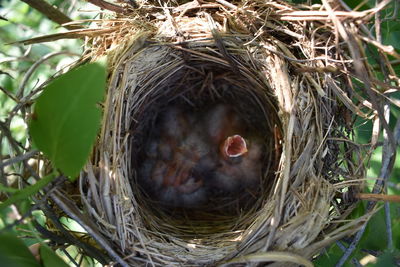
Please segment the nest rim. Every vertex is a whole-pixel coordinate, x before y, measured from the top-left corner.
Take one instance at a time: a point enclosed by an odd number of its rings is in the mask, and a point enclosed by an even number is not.
[[[317,160],[325,157],[325,165],[333,164],[339,160],[334,155],[322,156],[325,152],[320,148],[326,144],[326,138],[316,130],[331,128],[324,126],[332,121],[329,112],[318,110],[322,106],[333,103],[325,96],[331,93],[331,85],[324,87],[320,85],[327,77],[318,72],[309,75],[306,71],[303,75],[293,71],[293,63],[289,64],[286,57],[295,57],[284,44],[275,39],[263,41],[253,46],[249,39],[240,35],[225,34],[215,39],[211,29],[201,41],[183,42],[184,46],[166,42],[163,35],[159,43],[152,41],[146,44],[147,34],[135,35],[133,45],[124,49],[124,55],[119,59],[114,61],[113,66],[120,71],[113,72],[107,101],[110,106],[115,89],[121,90],[122,70],[127,71],[126,63],[130,60],[140,61],[138,56],[145,50],[154,49],[151,53],[159,52],[158,59],[163,58],[174,49],[183,50],[205,60],[231,67],[232,59],[219,50],[218,44],[221,40],[229,52],[236,56],[239,50],[245,54],[256,51],[253,55],[261,56],[255,60],[250,59],[244,62],[255,64],[256,74],[245,70],[239,61],[235,61],[243,75],[256,76],[255,80],[264,75],[267,81],[261,87],[273,91],[278,106],[276,114],[281,136],[278,141],[282,147],[275,182],[264,206],[260,209],[239,219],[244,221],[248,218],[247,228],[241,224],[242,230],[234,236],[225,237],[226,242],[222,241],[223,232],[217,232],[209,239],[220,240],[216,243],[207,243],[204,239],[196,244],[190,243],[173,235],[174,225],[167,225],[164,230],[156,227],[163,224],[156,220],[144,223],[142,219],[149,215],[140,209],[130,212],[139,214],[138,219],[132,223],[140,227],[133,230],[136,235],[127,234],[121,230],[118,234],[124,237],[119,248],[124,252],[130,240],[128,236],[138,239],[143,246],[145,255],[147,249],[157,251],[157,260],[163,261],[163,257],[178,257],[170,263],[177,264],[184,262],[199,264],[224,261],[243,254],[248,254],[260,250],[265,251],[273,245],[281,250],[288,248],[310,257],[325,244],[326,240],[321,239],[319,230],[315,235],[313,227],[322,231],[332,220],[345,217],[347,212],[353,205],[337,206],[335,192],[343,192],[350,184],[345,185],[331,167],[324,175],[311,169]],[[356,230],[356,222],[346,225],[337,225],[337,230],[331,230],[337,235],[331,236],[329,240],[335,240]],[[179,62],[157,65],[142,58],[150,68],[160,71],[164,68],[179,68]],[[134,207],[145,205],[135,198],[134,189],[119,189],[123,191]],[[143,104],[142,99],[127,100],[126,105],[135,108]],[[130,123],[120,117],[115,120],[126,129],[122,133],[129,132]],[[131,166],[125,166],[124,170],[117,172],[127,178],[133,170]],[[125,152],[130,150],[126,136],[118,149]],[[304,99],[299,101],[305,111],[295,108],[294,98]],[[277,231],[278,225],[287,232],[290,241],[284,240],[285,234]],[[117,104],[118,114],[132,114]],[[312,223],[303,221],[300,214],[314,218]],[[255,233],[262,239],[266,240],[264,246],[255,241]],[[143,83],[135,81],[133,85],[145,87],[149,81],[144,79]],[[205,20],[204,16],[199,24],[204,31]],[[334,121],[338,130],[344,121]],[[107,113],[105,120],[115,121],[111,115]],[[307,153],[297,150],[295,145],[302,146]],[[357,181],[350,186],[357,188],[362,184]],[[309,57],[314,51],[301,51]],[[239,49],[236,43],[241,43],[245,49]],[[306,198],[319,199],[321,204]],[[149,247],[144,246],[150,239],[152,243]],[[323,64],[322,60],[316,60],[317,64]],[[332,77],[328,76],[328,81],[332,84]],[[268,224],[272,230],[264,230]],[[306,125],[300,128],[300,121]],[[367,216],[358,220],[358,222],[365,220]],[[271,237],[267,238],[270,234],[274,236],[274,242]],[[348,63],[338,61],[338,65]],[[294,164],[285,163],[288,159]],[[147,230],[146,223],[152,227]],[[270,69],[266,68],[266,64],[270,64]],[[294,22],[292,27],[299,27]],[[286,52],[289,56],[281,57]],[[119,209],[115,214],[122,214]],[[195,245],[195,250],[188,245]],[[298,132],[304,132],[303,137]]]

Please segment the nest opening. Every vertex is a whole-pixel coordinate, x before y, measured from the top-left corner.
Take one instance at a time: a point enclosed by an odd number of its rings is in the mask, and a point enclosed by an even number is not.
[[[217,62],[179,51],[169,51],[169,55],[181,58],[180,64],[171,71],[161,75],[146,88],[146,84],[136,92],[136,97],[141,99],[141,105],[130,111],[130,130],[135,133],[130,140],[132,169],[128,177],[132,177],[131,185],[143,219],[149,229],[159,232],[182,236],[189,238],[198,237],[202,234],[219,233],[231,231],[248,226],[256,212],[262,208],[268,200],[276,180],[275,176],[280,156],[280,125],[275,100],[266,81],[254,76],[251,72],[240,72],[225,61]],[[241,143],[250,145],[248,153],[247,148],[243,148],[244,153],[251,155],[253,147],[260,146],[261,155],[256,158],[257,163],[250,162],[247,164],[260,164],[261,170],[257,182],[247,187],[246,177],[237,181],[230,180],[222,186],[215,188],[214,177],[210,172],[201,172],[201,179],[206,181],[201,185],[207,188],[207,195],[200,204],[191,205],[190,200],[179,198],[170,201],[172,193],[165,197],[160,197],[161,192],[154,181],[148,182],[148,179],[155,179],[154,170],[160,165],[163,142],[176,142],[163,136],[170,132],[179,140],[179,127],[173,126],[176,121],[183,120],[179,116],[189,116],[188,123],[181,128],[188,127],[199,135],[207,135],[208,127],[201,124],[201,120],[214,131],[218,131],[218,127],[213,125],[214,115],[220,106],[228,107],[236,117],[226,118],[230,125],[235,118],[240,120],[244,133],[243,140],[236,140],[229,149],[236,152]],[[160,172],[164,183],[169,169],[177,168],[171,165],[173,153],[169,152],[166,167]],[[184,158],[190,158],[197,153],[196,148],[188,148]],[[171,113],[171,109],[176,109],[172,119],[165,114]],[[180,142],[176,149],[190,145]],[[234,59],[242,65],[247,65],[238,57]],[[230,186],[235,190],[224,189]],[[238,157],[231,160],[243,160]],[[208,155],[217,151],[212,150]]]

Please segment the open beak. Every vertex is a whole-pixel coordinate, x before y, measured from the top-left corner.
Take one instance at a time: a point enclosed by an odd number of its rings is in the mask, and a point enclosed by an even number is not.
[[[236,157],[242,156],[244,154],[248,151],[246,142],[244,138],[239,135],[234,135],[225,139],[225,140],[220,148],[220,151],[225,158]]]

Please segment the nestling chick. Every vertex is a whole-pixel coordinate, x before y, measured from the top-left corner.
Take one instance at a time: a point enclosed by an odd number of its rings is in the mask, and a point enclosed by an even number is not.
[[[262,164],[263,145],[258,136],[252,132],[247,122],[240,117],[231,106],[224,104],[218,104],[196,113],[177,106],[170,107],[160,114],[153,129],[146,146],[143,162],[139,170],[138,180],[140,184],[152,199],[167,207],[189,208],[198,207],[208,203],[210,195],[227,196],[234,200],[243,191],[256,189],[260,183]]]
[[[213,174],[213,186],[218,189],[230,193],[237,193],[243,191],[243,189],[255,189],[260,184],[260,180],[262,173],[262,145],[261,138],[257,137],[251,130],[246,122],[229,106],[225,104],[220,104],[209,110],[205,118],[205,127],[210,137],[212,145],[217,156],[217,167]]]
[[[247,189],[251,190],[255,189],[259,186],[262,173],[262,165],[261,161],[262,153],[262,143],[256,139],[250,139],[246,142],[241,136],[242,140],[240,146],[244,146],[245,141],[247,149],[240,148],[241,151],[236,154],[231,154],[223,152],[220,152],[221,156],[220,157],[219,166],[215,172],[215,178],[217,183],[224,189],[231,192],[236,193],[243,189]]]
[[[158,133],[151,137],[146,148],[146,157],[139,172],[139,180],[145,189],[154,200],[160,202],[162,205],[174,207],[195,207],[207,202],[207,190],[204,186],[204,177],[208,175],[209,166],[213,164],[206,156],[209,152],[210,148],[201,134],[202,131],[197,124],[197,119],[194,114],[177,107],[171,107],[164,112],[159,118],[155,130]]]

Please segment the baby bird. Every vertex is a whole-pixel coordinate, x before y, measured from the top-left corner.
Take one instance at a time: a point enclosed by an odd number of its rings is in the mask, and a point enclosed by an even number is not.
[[[204,186],[204,178],[215,163],[211,161],[206,155],[209,154],[210,146],[205,142],[204,138],[201,134],[202,131],[197,122],[197,117],[191,112],[186,111],[179,107],[175,106],[168,109],[160,115],[156,123],[155,129],[156,133],[150,139],[146,148],[146,153],[145,158],[139,173],[139,179],[140,183],[149,194],[151,198],[165,206],[184,208],[200,206],[207,201],[207,190]]]
[[[211,143],[216,155],[217,166],[213,174],[213,186],[221,191],[234,194],[243,191],[243,189],[256,189],[259,184],[262,173],[262,145],[261,138],[257,137],[249,128],[247,123],[229,106],[225,104],[219,104],[209,110],[206,115],[204,121],[205,127],[210,138]]]
[[[259,186],[261,177],[263,148],[262,139],[252,132],[247,123],[236,113],[232,107],[226,104],[216,104],[210,108],[196,112],[190,111],[176,105],[168,108],[158,116],[153,130],[145,147],[144,159],[139,170],[138,181],[142,188],[148,193],[149,197],[164,206],[175,208],[196,208],[208,203],[210,195],[226,195],[234,199],[240,193],[246,190],[254,190]]]

